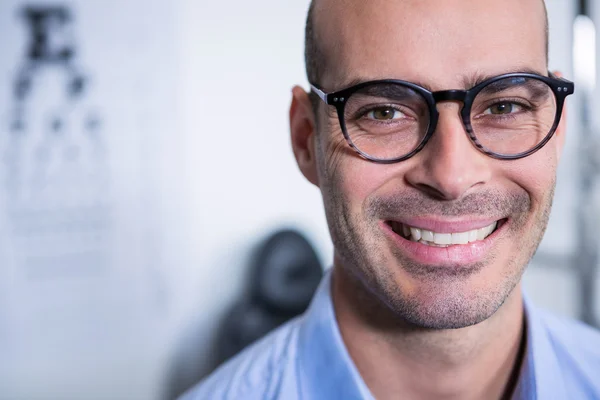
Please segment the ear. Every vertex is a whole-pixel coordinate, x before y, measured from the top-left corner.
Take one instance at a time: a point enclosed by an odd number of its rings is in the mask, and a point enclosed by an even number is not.
[[[565,101],[562,112],[560,122],[558,126],[554,135],[556,139],[556,146],[557,158],[559,161],[562,153],[566,138],[567,116],[567,102]],[[561,77],[564,75],[559,71],[553,71],[553,74],[557,77]]]
[[[294,154],[300,170],[305,177],[314,185],[319,186],[317,169],[316,150],[315,146],[316,134],[316,130],[315,117],[310,99],[307,93],[301,87],[297,86],[292,89],[292,100],[290,108],[290,119],[291,141]]]

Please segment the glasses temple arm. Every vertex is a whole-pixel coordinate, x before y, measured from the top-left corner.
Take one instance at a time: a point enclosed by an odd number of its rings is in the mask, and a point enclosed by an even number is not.
[[[327,98],[327,94],[315,86],[311,84],[311,90],[323,101],[327,104],[329,104]]]
[[[548,76],[554,79],[556,79],[565,82],[571,83],[572,82],[563,77],[559,77],[550,71],[548,71]]]

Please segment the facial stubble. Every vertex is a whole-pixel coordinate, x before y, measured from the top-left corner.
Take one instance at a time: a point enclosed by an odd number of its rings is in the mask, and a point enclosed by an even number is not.
[[[538,247],[548,223],[556,181],[551,181],[551,187],[537,211],[532,210],[530,195],[524,190],[510,194],[490,191],[473,194],[454,202],[442,202],[420,194],[397,194],[367,198],[359,212],[352,212],[350,200],[344,195],[342,178],[338,169],[328,169],[336,172],[322,179],[322,190],[326,213],[335,250],[336,268],[341,268],[381,307],[386,308],[401,321],[415,327],[430,329],[455,329],[477,324],[487,319],[497,311],[511,294]],[[500,273],[500,279],[488,290],[473,290],[469,283],[480,273],[500,260],[501,255],[492,250],[483,261],[470,265],[457,265],[453,268],[421,264],[409,258],[399,249],[390,244],[378,222],[392,216],[425,214],[453,217],[464,215],[511,215],[505,236],[515,241],[515,254],[511,257],[504,256],[505,262]],[[419,288],[417,294],[407,292],[403,283],[398,281],[398,276],[406,276]],[[530,223],[532,211],[537,213]],[[406,274],[397,274],[399,268]]]

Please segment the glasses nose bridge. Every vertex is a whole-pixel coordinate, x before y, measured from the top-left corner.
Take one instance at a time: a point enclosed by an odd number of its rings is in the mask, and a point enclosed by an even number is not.
[[[467,91],[463,90],[446,90],[442,91],[438,91],[432,93],[435,104],[448,101],[463,102],[463,107],[467,97]]]
[[[443,102],[458,102],[462,103],[459,109],[459,117],[465,126],[465,129],[467,129],[466,123],[463,119],[464,108],[466,105],[468,92],[465,90],[452,89],[454,90],[446,90],[442,91],[432,92],[432,96],[434,100],[433,111],[436,115],[433,117],[432,126],[433,130],[437,129],[438,116],[437,105]]]

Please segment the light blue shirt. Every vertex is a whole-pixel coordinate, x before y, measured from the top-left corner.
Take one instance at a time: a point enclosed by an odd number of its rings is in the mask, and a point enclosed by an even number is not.
[[[179,400],[261,400],[265,399],[298,400],[374,399],[372,395],[360,376],[343,343],[334,314],[330,290],[331,274],[327,273],[324,278],[306,314],[291,321],[243,351],[183,396]],[[526,301],[526,309],[528,332],[527,352],[513,399],[566,400],[577,400],[600,399],[600,333],[578,322],[562,319],[537,309]]]

